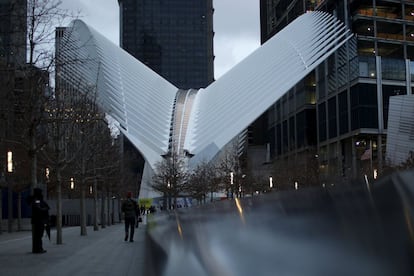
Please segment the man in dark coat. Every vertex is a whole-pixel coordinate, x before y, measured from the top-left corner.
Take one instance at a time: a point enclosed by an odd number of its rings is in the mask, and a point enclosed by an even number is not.
[[[127,198],[122,204],[121,209],[124,214],[125,228],[125,239],[123,240],[127,241],[129,236],[129,242],[133,242],[134,233],[134,229],[136,221],[136,218],[139,214],[137,202],[136,201],[132,199],[132,192],[128,192],[127,194]]]
[[[33,195],[29,199],[29,203],[31,204],[32,212],[31,222],[32,226],[32,253],[46,253],[42,245],[42,237],[45,229],[49,224],[49,205],[44,201],[43,197],[42,190],[36,187],[33,191]]]

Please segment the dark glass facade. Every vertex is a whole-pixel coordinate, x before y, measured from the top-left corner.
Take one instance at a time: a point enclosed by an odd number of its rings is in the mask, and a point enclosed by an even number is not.
[[[209,85],[214,79],[213,63],[214,59],[213,48],[213,13],[212,0],[119,0],[120,14],[120,43],[121,47],[180,89],[203,88]]]
[[[292,0],[288,1],[280,0],[260,0],[261,41],[262,45],[264,43],[275,34],[281,30],[298,16],[298,15],[303,14],[311,3],[316,1]]]
[[[26,0],[0,0],[0,61],[9,64],[15,64],[21,66],[25,65],[26,61],[26,22],[27,18],[26,13],[27,10],[26,5]]]

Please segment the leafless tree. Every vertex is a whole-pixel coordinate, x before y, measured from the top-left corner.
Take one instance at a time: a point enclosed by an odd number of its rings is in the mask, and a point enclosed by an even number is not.
[[[119,155],[113,156],[112,148],[114,147],[113,139],[108,128],[107,124],[104,119],[104,113],[99,112],[97,104],[87,95],[83,94],[83,102],[87,104],[85,109],[86,113],[80,119],[78,130],[78,140],[72,152],[79,150],[76,160],[71,166],[73,169],[73,174],[77,178],[77,182],[80,188],[80,209],[81,235],[87,235],[86,222],[86,208],[85,203],[88,190],[92,191],[98,187],[93,188],[94,181],[98,176],[98,172],[104,172],[108,170],[112,170],[120,161],[108,159],[115,158],[119,159]],[[100,179],[105,179],[101,174]],[[102,160],[102,162],[98,162],[95,160]],[[110,160],[114,162],[109,163]]]
[[[31,0],[25,1],[15,0],[11,2],[10,10],[2,11],[2,19],[9,18],[8,27],[10,40],[8,45],[2,45],[7,53],[7,60],[1,62],[1,68],[5,68],[7,79],[2,78],[1,83],[9,88],[2,95],[2,100],[6,99],[1,107],[2,114],[7,114],[6,118],[0,115],[0,120],[6,121],[8,131],[12,130],[13,135],[4,136],[1,142],[13,146],[16,159],[24,169],[13,174],[25,179],[21,183],[30,183],[30,190],[38,186],[39,177],[38,158],[39,153],[47,142],[47,138],[44,134],[43,128],[45,109],[45,104],[51,97],[49,79],[54,70],[54,30],[56,25],[71,17],[69,13],[59,7],[61,1],[49,0]],[[22,190],[17,185],[13,186],[17,191]],[[29,162],[25,163],[28,158]]]
[[[100,155],[98,164],[97,169],[98,175],[101,179],[100,183],[101,185],[100,189],[101,193],[101,202],[102,206],[101,211],[101,225],[103,228],[107,225],[111,225],[112,223],[110,208],[110,202],[113,196],[120,194],[119,190],[122,189],[121,185],[123,176],[121,172],[122,166],[122,154],[120,148],[122,141],[118,141],[110,146],[108,146],[102,150],[105,155]]]
[[[62,194],[62,186],[65,180],[74,177],[74,171],[70,172],[71,176],[64,173],[75,160],[80,162],[81,166],[80,181],[82,194],[84,191],[86,172],[86,162],[90,158],[92,150],[89,144],[85,141],[89,131],[94,130],[94,124],[102,119],[99,114],[94,100],[95,98],[95,90],[86,91],[77,89],[83,85],[77,87],[62,85],[58,85],[52,97],[48,102],[47,109],[47,126],[46,130],[49,141],[47,145],[47,149],[43,151],[43,156],[47,162],[50,173],[54,175],[57,197],[57,212],[56,216],[57,238],[57,244],[62,244],[62,208],[61,204]]]
[[[242,168],[238,151],[238,144],[234,142],[226,146],[222,153],[218,158],[216,162],[217,165],[216,168],[219,175],[222,180],[223,186],[228,196],[232,197],[238,194],[242,184],[243,175]]]
[[[27,122],[25,127],[24,142],[28,150],[31,163],[31,188],[37,187],[38,175],[38,154],[47,142],[47,137],[44,136],[43,127],[45,111],[45,106],[50,104],[48,103],[53,93],[51,93],[49,78],[54,73],[55,63],[54,49],[55,27],[63,24],[75,16],[60,7],[61,1],[53,0],[27,0],[27,19],[28,57],[27,70],[23,71],[28,75],[25,77],[29,82],[28,91],[25,91],[24,96],[28,100],[29,108],[23,111],[27,117],[25,122]]]
[[[319,185],[319,166],[317,158],[313,152],[306,152],[299,154],[280,159],[274,161],[273,166],[273,171],[272,175],[274,184],[276,188],[281,190],[288,189],[294,189],[296,184],[297,187],[310,187]]]
[[[188,174],[186,170],[185,163],[184,159],[175,153],[172,154],[164,157],[162,161],[157,163],[156,166],[155,173],[152,180],[153,184],[152,185],[153,189],[164,194],[164,198],[169,200],[167,206],[169,208],[173,207],[176,208],[177,198],[178,196],[182,195],[185,190],[188,177]],[[174,203],[172,205],[171,200],[174,199]],[[166,200],[163,202],[166,203]]]
[[[189,173],[188,178],[187,184],[185,188],[186,193],[198,201],[198,204],[205,203],[207,194],[210,192],[211,200],[213,199],[213,193],[218,191],[218,183],[215,170],[212,164],[206,162],[202,162],[196,166],[196,168]]]

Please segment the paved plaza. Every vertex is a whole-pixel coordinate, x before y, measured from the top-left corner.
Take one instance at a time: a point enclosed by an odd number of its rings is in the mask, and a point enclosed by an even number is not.
[[[44,249],[48,251],[44,254],[31,254],[31,231],[25,231],[9,233],[3,232],[0,236],[0,271],[2,276],[26,275],[51,275],[55,276],[74,275],[132,275],[136,276],[143,275],[145,226],[141,225],[136,231],[133,243],[128,242],[124,242],[124,226],[122,223],[109,226],[98,231],[93,231],[93,227],[88,227],[88,236],[80,236],[80,227],[69,227],[63,229],[63,244],[59,245],[56,244],[56,231],[52,229],[50,242],[45,236],[43,240]]]

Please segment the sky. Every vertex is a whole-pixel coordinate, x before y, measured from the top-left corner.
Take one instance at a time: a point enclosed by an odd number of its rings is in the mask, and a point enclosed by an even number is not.
[[[215,32],[214,42],[215,66],[215,78],[217,79],[260,46],[260,28],[259,5],[259,0],[213,0],[213,6],[215,10],[213,21],[213,28]],[[119,8],[117,0],[62,0],[61,7],[80,15],[79,18],[119,46]]]

